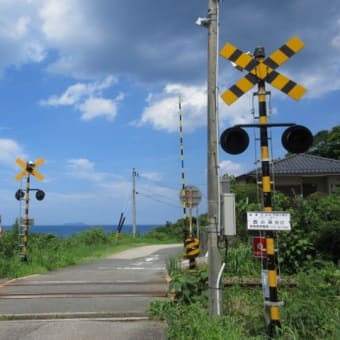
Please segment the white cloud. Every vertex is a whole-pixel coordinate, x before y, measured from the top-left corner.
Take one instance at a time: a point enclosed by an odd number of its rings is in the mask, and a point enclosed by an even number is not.
[[[91,120],[98,117],[105,117],[109,120],[113,120],[117,113],[117,102],[124,100],[124,94],[120,93],[113,99],[103,98],[103,91],[111,87],[117,80],[112,76],[109,76],[101,81],[85,83],[77,83],[70,86],[60,95],[52,95],[46,100],[41,100],[39,104],[49,106],[73,106],[76,110],[81,112],[81,118],[84,120]]]
[[[44,2],[39,10],[39,14],[43,22],[42,26],[42,30],[48,39],[57,42],[61,40],[66,38],[70,30],[70,26],[68,26],[72,24],[71,16],[72,12],[72,4],[74,4],[73,0],[68,1],[56,0],[49,0]]]
[[[181,97],[182,116],[183,128],[187,131],[192,131],[199,127],[204,126],[206,121],[206,104],[207,100],[206,87],[202,86],[189,86],[178,84],[168,84],[163,88],[162,93],[150,94],[147,100],[148,104],[143,113],[138,125],[144,125],[149,124],[157,130],[165,130],[169,132],[173,132],[178,131],[179,119],[179,97]]]
[[[11,167],[17,167],[15,163],[15,159],[18,157],[25,159],[27,158],[27,156],[23,150],[23,149],[18,143],[11,139],[0,139],[0,162]]]
[[[83,1],[73,0],[46,0],[41,3],[41,7],[39,7],[39,15],[42,21],[42,30],[48,40],[60,47],[72,47],[72,43],[79,43],[80,41],[88,45],[95,43],[97,39],[100,39],[100,33],[96,30],[101,26],[95,26],[90,18],[92,14],[86,12],[87,3],[85,6]]]
[[[88,160],[88,159],[81,158],[79,159],[74,159],[68,160],[68,164],[69,168],[70,168],[77,171],[79,170],[83,171],[94,170],[94,163]]]
[[[36,9],[36,5],[26,1],[24,2],[16,0],[11,1],[1,1],[0,8],[0,44],[2,52],[0,56],[0,72],[5,68],[11,65],[19,66],[26,63],[38,63],[45,59],[47,47],[40,30],[40,21],[37,15]]]
[[[163,88],[162,92],[149,94],[147,101],[148,105],[144,110],[141,118],[136,125],[150,125],[157,130],[164,130],[170,132],[177,132],[179,124],[179,97],[181,97],[182,117],[183,128],[186,132],[190,132],[207,125],[207,91],[206,86],[190,86],[179,84],[168,84]],[[252,98],[251,94],[246,94],[231,106],[226,105],[219,97],[219,103],[218,114],[221,125],[226,126],[237,124],[243,124],[251,122],[253,119],[251,112]]]
[[[145,179],[152,181],[160,181],[162,179],[162,175],[158,172],[141,172],[143,173],[139,173],[139,176]]]
[[[81,158],[77,159],[71,159],[67,162],[69,170],[68,174],[73,177],[80,179],[84,179],[93,182],[97,184],[100,184],[107,178],[108,174],[106,173],[101,172],[97,172],[95,168],[95,164],[89,160],[85,158]]]
[[[116,114],[116,104],[113,100],[101,98],[89,98],[83,103],[79,105],[79,109],[82,114],[81,118],[84,120],[90,120],[100,116],[105,116],[108,120],[112,120],[115,118]]]
[[[241,174],[244,170],[241,164],[233,162],[229,160],[224,160],[219,163],[220,170],[220,174],[222,175],[227,174],[236,176]]]
[[[19,39],[25,36],[28,32],[30,23],[31,23],[31,18],[27,16],[21,16],[15,21],[12,28],[9,32],[9,35],[15,39]]]
[[[70,86],[66,89],[64,93],[59,96],[54,95],[49,97],[47,100],[42,100],[41,103],[43,105],[57,106],[64,105],[73,105],[79,101],[83,96],[88,95],[88,89],[85,83],[77,83]]]
[[[43,105],[57,106],[62,105],[73,105],[78,103],[85,98],[93,97],[97,96],[101,96],[102,92],[107,89],[111,87],[117,80],[111,75],[106,77],[102,81],[98,81],[86,83],[81,83],[79,82],[75,84],[71,85],[59,96],[55,95],[50,96],[47,100],[42,100],[40,103]]]

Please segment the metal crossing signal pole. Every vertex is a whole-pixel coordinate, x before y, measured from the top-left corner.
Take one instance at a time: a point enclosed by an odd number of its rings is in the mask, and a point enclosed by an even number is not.
[[[272,195],[271,188],[270,165],[270,158],[268,145],[268,141],[267,122],[268,124],[266,105],[266,95],[265,82],[259,74],[259,80],[258,85],[258,104],[259,112],[260,134],[261,155],[262,177],[263,207],[264,212],[272,212]],[[271,337],[274,335],[276,327],[281,327],[280,320],[278,295],[277,292],[277,283],[275,257],[274,247],[273,232],[266,231],[266,249],[267,257],[264,259],[263,264],[264,275],[268,274],[269,296],[265,296],[265,308],[267,327],[267,334]],[[254,56],[257,61],[263,62],[265,55],[264,48],[256,48],[254,52]],[[260,68],[257,72],[261,72]]]
[[[36,168],[37,167],[44,163],[44,158],[40,158],[34,162],[25,162],[19,158],[17,158],[16,161],[17,164],[22,167],[23,170],[15,176],[15,180],[20,180],[25,176],[27,177],[26,184],[26,194],[20,189],[17,191],[15,197],[20,201],[25,195],[25,209],[23,221],[21,222],[24,228],[23,239],[23,256],[22,260],[27,262],[28,258],[27,254],[28,250],[28,233],[30,224],[29,213],[30,191],[32,190],[36,191],[36,196],[37,200],[43,200],[45,194],[42,190],[36,189],[30,189],[30,177],[31,175],[35,176],[38,180],[43,180],[44,176],[37,171]]]
[[[256,48],[253,55],[243,52],[228,42],[219,53],[224,57],[232,62],[240,70],[245,70],[249,72],[231,87],[222,93],[221,98],[230,106],[245,93],[250,90],[257,84],[259,88],[257,92],[259,113],[259,124],[244,124],[235,126],[224,131],[221,136],[220,141],[223,150],[231,154],[239,154],[247,149],[249,142],[249,136],[241,127],[255,127],[260,129],[263,204],[264,213],[272,213],[272,198],[270,172],[270,159],[268,147],[268,139],[267,128],[277,126],[289,126],[282,135],[282,144],[289,152],[296,153],[306,152],[312,143],[313,137],[310,131],[305,127],[290,123],[278,124],[267,124],[266,99],[267,93],[265,87],[265,81],[295,100],[299,100],[304,94],[306,89],[283,74],[276,71],[277,68],[302,49],[305,44],[297,37],[293,37],[265,59],[264,48]],[[264,261],[262,274],[264,278],[263,282],[267,329],[269,337],[274,336],[276,327],[281,327],[280,321],[279,308],[281,304],[278,300],[277,291],[277,283],[273,231],[269,229],[264,229],[266,237],[266,253],[267,257]]]
[[[138,174],[135,169],[136,168],[133,168],[132,173],[132,199],[133,205],[132,218],[133,222],[132,229],[133,238],[137,237],[136,236],[137,227],[136,226],[136,188],[136,176],[138,176]]]
[[[26,186],[25,204],[24,221],[23,221],[24,226],[23,245],[23,261],[27,262],[28,241],[29,219],[29,204],[30,198],[29,194],[30,190],[30,175],[27,175]]]

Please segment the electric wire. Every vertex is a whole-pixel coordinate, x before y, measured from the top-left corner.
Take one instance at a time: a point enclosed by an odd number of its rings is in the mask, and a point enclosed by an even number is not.
[[[156,202],[161,203],[165,205],[170,206],[177,208],[181,206],[179,205],[173,204],[169,202],[164,201],[159,199],[156,199],[153,195],[149,195],[144,193],[138,192],[138,195],[144,196],[145,197]]]

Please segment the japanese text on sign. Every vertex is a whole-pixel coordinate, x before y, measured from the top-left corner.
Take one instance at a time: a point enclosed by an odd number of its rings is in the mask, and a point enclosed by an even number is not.
[[[287,231],[291,230],[290,217],[290,213],[282,212],[247,212],[247,226],[248,230],[270,230],[283,231]]]

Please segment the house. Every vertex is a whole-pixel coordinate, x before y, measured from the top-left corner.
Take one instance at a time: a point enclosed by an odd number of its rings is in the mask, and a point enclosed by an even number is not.
[[[340,160],[331,159],[307,154],[292,154],[283,159],[273,161],[271,179],[276,190],[290,196],[295,195],[299,195],[306,196],[315,192],[330,194],[340,189]],[[242,183],[255,183],[261,181],[261,168],[257,168],[245,174],[236,177],[237,182]]]

